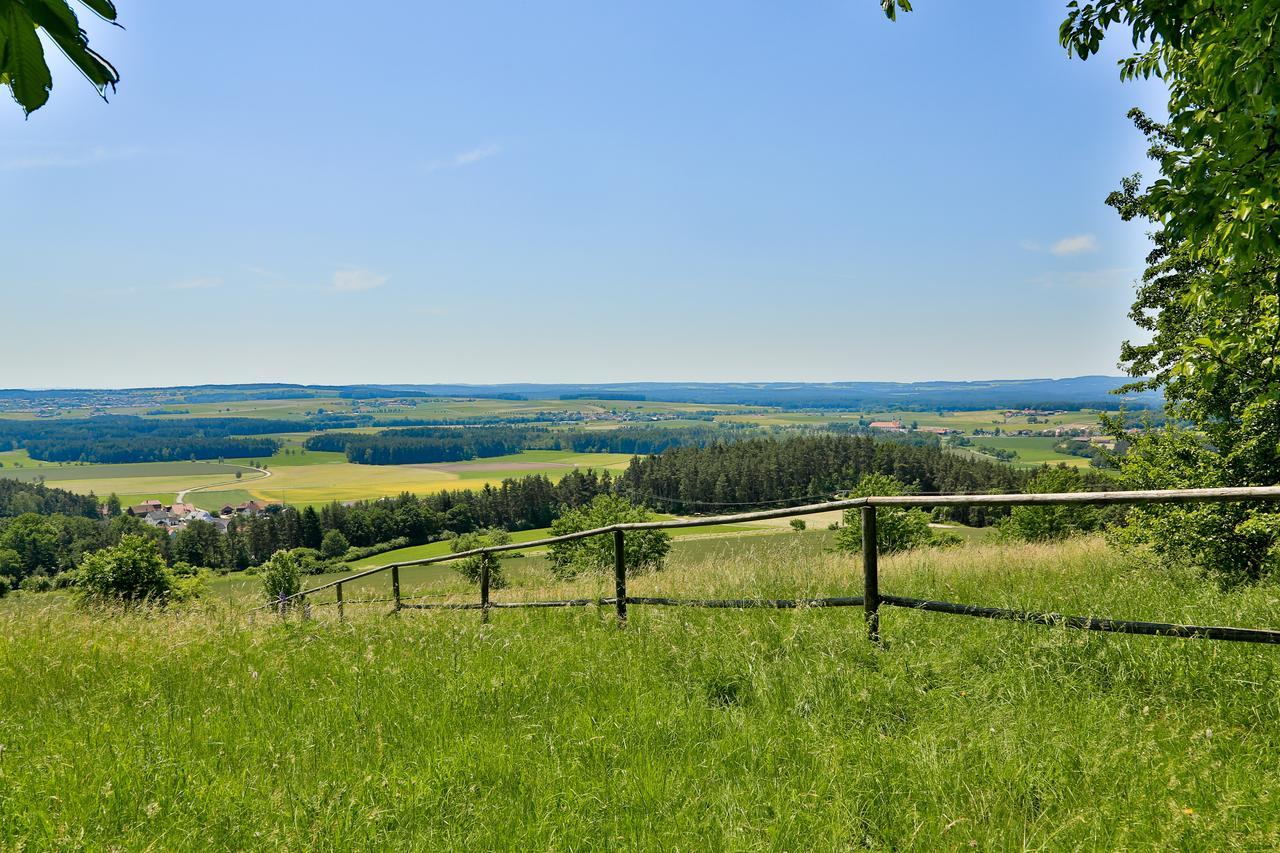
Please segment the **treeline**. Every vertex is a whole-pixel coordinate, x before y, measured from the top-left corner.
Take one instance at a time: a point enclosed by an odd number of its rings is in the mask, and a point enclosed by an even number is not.
[[[33,459],[58,462],[127,463],[254,456],[271,456],[279,445],[264,434],[297,430],[298,421],[243,418],[150,419],[133,416],[108,415],[88,418],[51,421],[0,420],[0,449],[25,448]]]
[[[504,427],[465,429],[434,427],[400,429],[374,434],[342,433],[327,433],[308,438],[305,447],[310,450],[344,452],[351,463],[378,465],[449,462],[505,455],[518,452],[528,446],[533,430]]]
[[[309,438],[305,444],[309,450],[344,452],[352,463],[382,465],[449,462],[506,455],[532,449],[637,454],[652,454],[683,446],[701,446],[739,439],[754,428],[742,425],[680,427],[637,426],[606,430],[551,430],[540,427],[517,428],[500,426],[463,429],[449,428],[412,428],[391,430],[374,434],[344,433],[326,433]]]
[[[168,558],[200,566],[238,570],[263,563],[278,550],[302,547],[320,550],[335,530],[352,549],[372,549],[383,543],[396,543],[399,547],[420,544],[491,527],[518,530],[546,527],[564,510],[589,504],[598,494],[613,492],[616,482],[607,472],[574,471],[555,483],[540,475],[505,480],[500,486],[473,490],[448,491],[419,496],[404,494],[397,497],[349,504],[332,503],[323,507],[283,508],[257,516],[232,519],[225,536],[218,535],[211,525],[194,522],[163,546]]]
[[[13,517],[28,513],[47,515],[59,514],[92,518],[98,518],[98,501],[92,496],[85,496],[35,483],[24,482],[0,477],[0,518]]]
[[[993,462],[970,459],[945,451],[935,443],[920,444],[882,440],[866,436],[804,435],[787,438],[754,438],[727,445],[676,448],[662,454],[634,458],[626,472],[618,478],[617,490],[633,501],[670,513],[702,513],[791,502],[817,502],[856,485],[866,474],[886,474],[922,493],[1020,492],[1029,478],[1029,473]],[[964,524],[985,525],[1004,513],[996,508],[958,507],[949,516]]]

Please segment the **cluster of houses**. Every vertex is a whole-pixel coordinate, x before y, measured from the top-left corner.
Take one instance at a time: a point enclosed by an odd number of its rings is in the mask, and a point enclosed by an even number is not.
[[[270,503],[252,500],[235,505],[229,504],[225,505],[215,514],[188,503],[175,503],[171,505],[164,505],[160,500],[151,499],[126,508],[124,513],[138,518],[148,525],[165,529],[171,534],[175,534],[188,526],[191,521],[202,521],[214,525],[221,532],[225,533],[230,520],[237,516],[252,516],[267,512]]]

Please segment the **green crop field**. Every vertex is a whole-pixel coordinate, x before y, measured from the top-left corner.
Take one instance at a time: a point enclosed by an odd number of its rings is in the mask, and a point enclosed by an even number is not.
[[[246,491],[254,498],[298,505],[377,498],[406,492],[424,494],[448,489],[481,488],[486,484],[499,485],[503,479],[540,474],[555,480],[575,469],[611,470],[615,473],[625,468],[631,457],[624,454],[600,454],[559,451],[526,451],[508,456],[472,460],[467,462],[388,466],[360,465],[345,462],[340,454],[328,454],[333,461],[309,465],[312,451],[305,456],[277,456],[268,461],[270,476],[252,481],[247,480],[192,493],[191,500],[200,507],[211,508],[226,502],[223,492]]]
[[[262,614],[252,622],[223,595],[169,614],[106,614],[79,609],[60,593],[8,596],[0,607],[0,849],[349,850],[628,848],[685,849],[1274,849],[1280,845],[1280,814],[1270,793],[1280,779],[1280,657],[1266,646],[1098,634],[891,609],[883,613],[884,648],[866,642],[860,610],[718,611],[632,607],[629,628],[618,631],[607,609],[495,612],[486,626],[474,612],[409,612],[388,619],[385,604],[349,607],[346,624],[323,606],[309,624]],[[881,585],[886,592],[1074,613],[1253,626],[1280,625],[1280,598],[1271,584],[1227,593],[1205,579],[1115,553],[1098,539],[1049,546],[973,546],[884,558]],[[735,549],[674,556],[666,572],[631,579],[633,593],[725,596],[855,594],[860,590],[858,561],[823,551],[819,535],[744,536]],[[505,599],[608,590],[607,577],[556,585],[526,559]],[[438,591],[465,590],[454,573],[439,568]]]
[[[1018,454],[1018,458],[1011,463],[1020,467],[1034,467],[1044,464],[1056,465],[1062,464],[1074,467],[1087,467],[1091,464],[1088,458],[1055,452],[1052,448],[1061,440],[1053,437],[1025,436],[978,436],[971,439],[974,445],[983,445],[1005,450],[1012,450]],[[955,449],[971,452],[978,458],[993,458],[982,454],[972,447]]]

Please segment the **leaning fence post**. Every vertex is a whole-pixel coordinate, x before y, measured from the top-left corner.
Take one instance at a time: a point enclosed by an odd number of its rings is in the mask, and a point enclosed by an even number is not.
[[[619,628],[625,626],[627,618],[627,606],[626,571],[624,551],[624,534],[622,529],[614,529],[615,571],[615,605]]]
[[[399,567],[394,565],[391,570],[392,576],[392,588],[394,604],[394,611],[398,613],[402,609],[400,588]]]
[[[876,507],[869,505],[863,505],[861,512],[862,550],[864,574],[864,611],[869,640],[878,644],[880,639],[878,610],[881,602],[878,585],[878,560],[876,514]]]
[[[490,600],[490,567],[487,554],[482,559],[480,581],[480,596],[482,623],[487,623],[489,618]]]
[[[339,621],[343,621],[344,617],[344,608],[343,585],[340,581],[336,585],[336,601]]]

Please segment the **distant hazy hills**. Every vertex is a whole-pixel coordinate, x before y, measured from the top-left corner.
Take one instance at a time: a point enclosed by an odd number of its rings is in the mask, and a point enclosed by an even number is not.
[[[1131,380],[1122,377],[1086,376],[1062,379],[993,380],[966,382],[925,382],[907,383],[875,382],[801,383],[777,382],[753,383],[694,383],[644,382],[593,384],[397,385],[387,387],[444,396],[500,394],[542,399],[563,397],[642,398],[656,401],[773,406],[792,408],[851,408],[868,410],[888,408],[1115,407],[1122,403],[1131,408],[1159,408],[1163,403],[1161,395],[1149,392],[1119,396],[1111,393]]]
[[[526,399],[593,398],[716,404],[737,404],[791,408],[840,408],[864,410],[904,409],[1065,408],[1097,407],[1160,408],[1162,396],[1149,392],[1119,396],[1111,393],[1130,380],[1120,377],[1084,376],[1062,379],[993,380],[968,382],[708,383],[660,382],[468,385],[464,384],[315,385],[273,384],[211,385],[124,389],[0,390],[1,408],[41,406],[117,406],[150,402],[171,404],[299,397],[339,396],[360,399],[390,396],[460,396]]]

